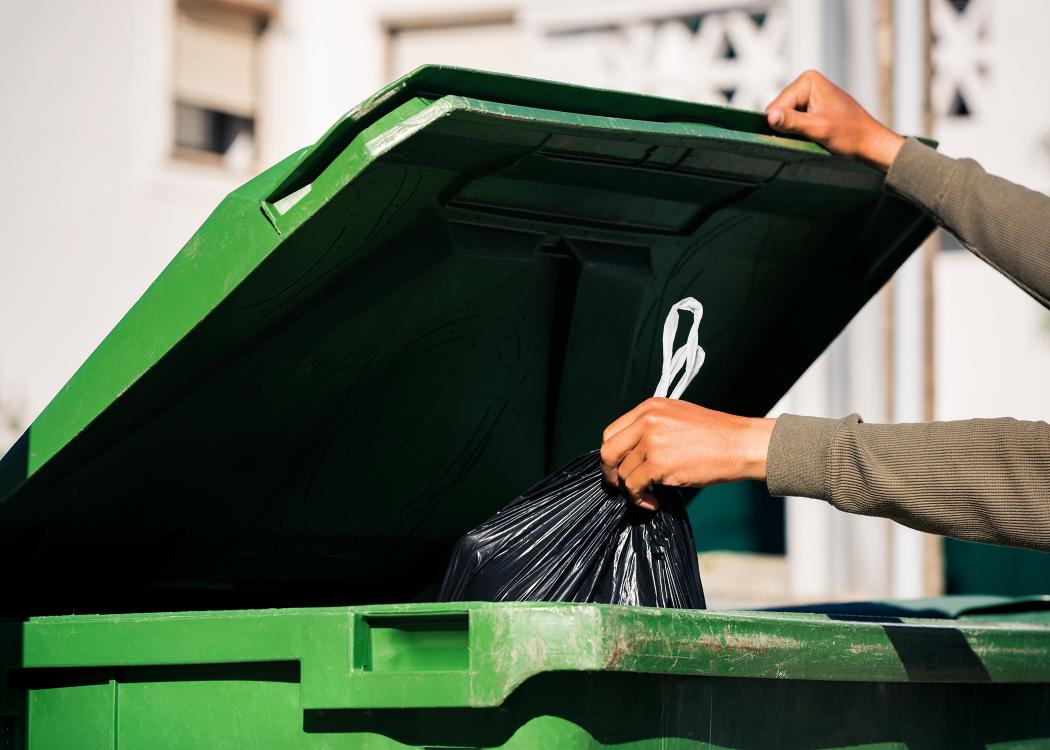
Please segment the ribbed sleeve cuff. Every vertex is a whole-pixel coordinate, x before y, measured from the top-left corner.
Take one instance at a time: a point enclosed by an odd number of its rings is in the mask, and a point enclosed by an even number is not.
[[[892,164],[886,177],[885,186],[887,190],[931,211],[936,209],[957,165],[957,160],[942,154],[913,138],[907,138]]]
[[[825,482],[827,461],[834,433],[841,424],[841,420],[783,414],[778,418],[774,427],[767,452],[767,489],[771,495],[796,496],[827,500]]]

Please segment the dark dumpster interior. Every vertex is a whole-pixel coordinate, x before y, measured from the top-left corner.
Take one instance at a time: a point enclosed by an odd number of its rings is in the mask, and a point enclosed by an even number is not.
[[[598,446],[603,426],[652,392],[659,375],[659,329],[669,305],[688,294],[706,306],[700,335],[708,360],[685,398],[715,408],[760,416],[772,406],[932,228],[916,210],[884,195],[879,173],[767,136],[759,115],[605,92],[584,92],[573,111],[572,88],[470,72],[423,69],[379,105],[366,103],[355,126],[337,125],[295,169],[278,174],[250,220],[279,235],[272,253],[49,462],[0,492],[0,553],[11,572],[3,607],[20,613],[207,608],[415,600],[431,596],[452,542],[558,463]],[[219,208],[203,229],[215,243],[239,229]],[[31,438],[32,429],[2,465],[9,479]],[[705,129],[674,126],[673,103],[683,123],[721,122]],[[362,128],[382,116],[389,123],[380,135]],[[617,118],[595,111],[622,108]]]

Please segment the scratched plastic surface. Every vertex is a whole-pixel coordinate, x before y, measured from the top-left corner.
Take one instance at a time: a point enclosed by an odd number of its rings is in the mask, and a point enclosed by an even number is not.
[[[656,488],[660,506],[655,513],[630,505],[621,494],[604,488],[597,451],[578,457],[521,494],[489,520],[462,537],[455,546],[438,599],[442,601],[551,601],[616,604],[695,609],[704,609],[705,605],[691,528],[682,492],[668,488]]]
[[[473,749],[532,750],[847,750],[1024,749],[1050,747],[1050,628],[1045,607],[1039,619],[1021,621],[943,617],[956,607],[946,600],[897,606],[888,601],[842,613],[696,611],[565,603],[428,603],[350,607],[36,618],[0,625],[0,700],[1,746],[42,750],[113,748],[339,750]]]

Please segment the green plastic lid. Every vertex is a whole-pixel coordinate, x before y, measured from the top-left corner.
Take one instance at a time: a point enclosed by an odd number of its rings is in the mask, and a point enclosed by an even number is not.
[[[839,159],[811,143],[772,134],[758,113],[459,69],[424,66],[351,111],[316,143],[259,175],[225,199],[0,463],[0,555],[18,580],[5,592],[7,608],[35,612],[73,606],[136,608],[245,603],[405,600],[440,575],[451,542],[556,465],[599,444],[604,425],[653,392],[660,368],[660,326],[671,303],[691,295],[706,307],[699,335],[708,360],[684,398],[716,408],[758,416],[769,409],[930,231],[933,224],[912,207],[886,195],[879,172]]]

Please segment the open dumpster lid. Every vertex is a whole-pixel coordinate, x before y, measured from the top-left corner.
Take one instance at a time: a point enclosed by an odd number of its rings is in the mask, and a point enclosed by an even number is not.
[[[883,192],[879,172],[830,156],[816,144],[772,134],[758,113],[453,68],[423,67],[353,109],[314,145],[289,157],[228,196],[0,462],[0,554],[21,572],[5,606],[37,612],[80,600],[104,608],[176,607],[182,594],[190,604],[252,602],[404,600],[438,575],[453,540],[564,459],[596,447],[606,423],[652,392],[659,370],[659,327],[671,303],[692,295],[706,306],[700,335],[708,361],[685,398],[719,409],[755,415],[766,412],[933,228],[927,217]]]

